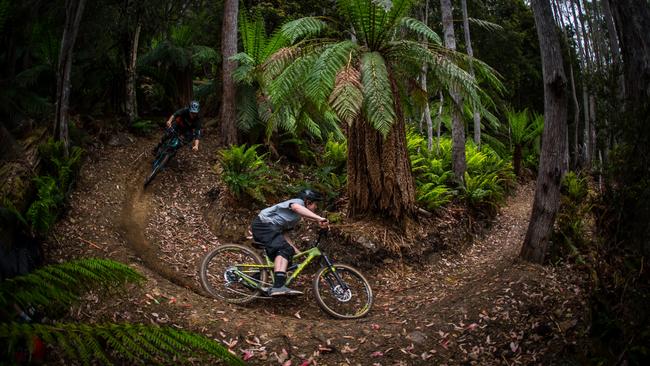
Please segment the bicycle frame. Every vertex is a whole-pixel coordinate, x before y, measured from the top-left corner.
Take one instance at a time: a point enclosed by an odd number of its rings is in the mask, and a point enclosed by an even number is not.
[[[324,233],[320,233],[315,245],[309,249],[296,254],[292,258],[293,262],[300,262],[291,266],[292,267],[296,266],[291,275],[287,277],[285,285],[290,285],[308,265],[312,263],[314,259],[321,257],[325,260],[326,266],[330,267],[330,268],[335,275],[338,281],[341,281],[328,257],[318,248],[318,246]],[[274,264],[265,253],[264,258],[267,264],[235,264],[235,267],[256,270],[254,269],[267,270],[273,274]],[[239,277],[249,285],[258,288],[262,289],[262,284],[241,271],[234,272],[241,276]],[[304,259],[300,260],[299,259],[304,257]]]

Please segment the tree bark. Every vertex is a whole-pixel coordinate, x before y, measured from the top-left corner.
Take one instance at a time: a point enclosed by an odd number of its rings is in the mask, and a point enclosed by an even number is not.
[[[456,180],[460,183],[464,181],[464,174],[466,170],[465,143],[465,137],[464,124],[461,113],[463,101],[457,89],[453,88],[449,91],[453,101],[452,114],[452,168]],[[453,25],[452,5],[450,0],[440,0],[445,43],[445,47],[452,50],[456,51],[456,43]]]
[[[405,125],[404,118],[400,115],[385,138],[361,116],[354,120],[348,134],[348,156],[347,160],[348,178],[349,217],[372,214],[391,219],[398,223],[404,223],[406,218],[414,213],[415,201],[415,187],[411,171],[410,163],[406,146]]]
[[[53,133],[55,139],[64,142],[65,157],[69,151],[69,142],[68,125],[69,119],[70,87],[71,70],[74,46],[83,12],[85,4],[85,0],[66,0],[66,17],[59,56],[57,75],[57,89],[55,117]]]
[[[237,22],[239,1],[235,0],[225,0],[224,8],[221,43],[222,63],[222,97],[220,115],[220,132],[219,140],[221,145],[225,146],[229,146],[237,143],[236,110],[235,100],[236,94],[236,90],[235,83],[232,76],[237,66],[235,61],[229,59],[237,53]]]
[[[473,50],[471,40],[469,24],[468,17],[467,4],[467,0],[461,0],[461,3],[463,15],[463,22],[464,34],[466,46],[466,50],[469,57],[469,72],[473,80],[475,77],[473,66]],[[481,143],[481,118],[480,114],[476,108],[477,107],[473,106],[474,137],[474,141],[480,151]]]
[[[423,114],[423,118],[426,124],[427,132],[426,134],[427,138],[427,148],[429,152],[432,151],[433,139],[433,126],[431,116],[431,112],[429,102],[427,87],[427,73],[428,69],[427,64],[422,66],[421,88],[427,96],[427,100],[424,109]],[[423,18],[423,22],[428,25],[428,10],[429,2],[430,1],[426,0]]]
[[[138,117],[136,90],[136,82],[137,78],[136,71],[137,56],[139,43],[139,38],[141,30],[141,25],[138,21],[132,40],[127,69],[126,98],[126,112],[129,125],[133,124]]]
[[[539,172],[536,184],[535,198],[529,225],[520,255],[525,260],[540,263],[544,261],[553,227],[555,218],[559,205],[561,180],[564,173],[563,166],[563,159],[566,146],[566,137],[562,134],[566,133],[567,100],[566,81],[560,44],[553,18],[550,3],[546,0],[531,0],[541,50],[544,86],[545,104],[544,111],[545,121],[542,139],[542,147],[540,158]]]

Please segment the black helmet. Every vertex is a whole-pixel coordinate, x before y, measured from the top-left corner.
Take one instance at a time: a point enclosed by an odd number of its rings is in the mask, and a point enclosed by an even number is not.
[[[189,111],[192,113],[198,113],[200,109],[200,105],[198,101],[195,100],[191,102],[189,106]]]
[[[299,193],[298,197],[305,201],[317,202],[322,201],[323,201],[324,198],[322,194],[316,191],[315,191],[308,189],[304,189]]]

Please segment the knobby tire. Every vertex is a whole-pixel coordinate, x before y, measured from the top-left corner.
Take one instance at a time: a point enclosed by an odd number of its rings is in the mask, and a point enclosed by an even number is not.
[[[373,297],[372,290],[369,283],[361,273],[353,267],[343,264],[334,264],[333,267],[339,278],[334,275],[334,272],[328,267],[321,268],[316,274],[313,281],[314,294],[318,304],[324,311],[335,318],[344,319],[356,319],[364,316],[369,312],[373,302]],[[344,295],[336,295],[336,287],[341,285],[339,277],[349,288],[350,292],[342,291]]]
[[[214,297],[233,303],[243,304],[249,302],[261,294],[260,288],[253,288],[241,281],[235,276],[228,277],[228,271],[237,270],[246,273],[252,277],[259,278],[259,283],[265,284],[268,277],[268,270],[252,270],[236,266],[239,264],[256,264],[260,265],[264,263],[259,255],[249,248],[238,244],[226,244],[218,247],[205,255],[200,266],[200,277],[203,288]]]

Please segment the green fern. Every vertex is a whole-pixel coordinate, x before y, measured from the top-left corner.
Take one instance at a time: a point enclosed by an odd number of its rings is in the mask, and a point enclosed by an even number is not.
[[[266,154],[258,155],[257,150],[260,145],[255,145],[248,147],[244,144],[238,146],[234,146],[218,151],[218,159],[223,170],[222,179],[234,196],[238,198],[248,197],[261,202],[265,201],[262,189],[269,172],[269,170],[264,160]]]
[[[117,262],[101,259],[83,259],[44,267],[29,274],[0,282],[0,307],[6,308],[14,303],[22,307],[39,306],[48,309],[68,306],[77,300],[80,296],[91,288],[102,287],[115,287],[127,282],[139,282],[144,278],[129,267]]]

